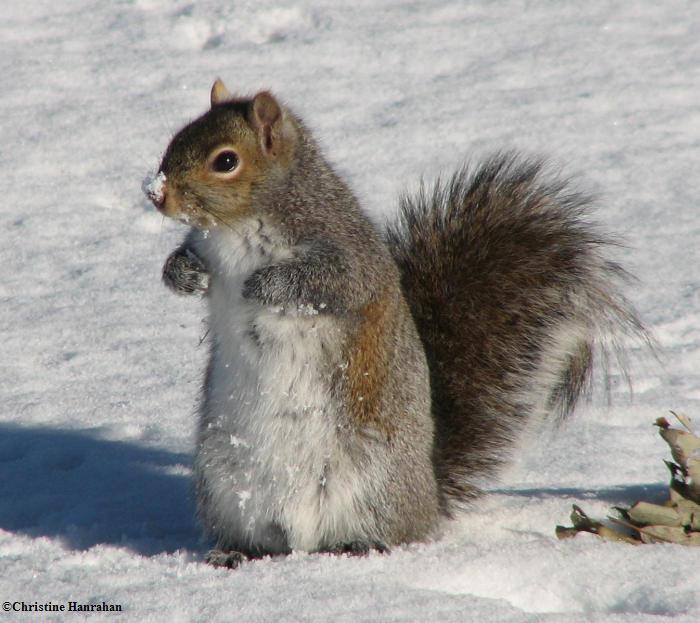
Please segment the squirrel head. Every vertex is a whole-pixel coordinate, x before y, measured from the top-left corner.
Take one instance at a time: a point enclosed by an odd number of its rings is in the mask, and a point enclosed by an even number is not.
[[[197,228],[206,229],[232,225],[261,209],[260,197],[272,191],[276,185],[283,182],[292,164],[299,139],[299,129],[293,115],[283,107],[271,93],[263,91],[251,98],[239,98],[232,95],[218,79],[211,89],[211,109],[178,132],[172,140],[163,158],[158,175],[145,189],[147,196],[164,215],[177,219]]]

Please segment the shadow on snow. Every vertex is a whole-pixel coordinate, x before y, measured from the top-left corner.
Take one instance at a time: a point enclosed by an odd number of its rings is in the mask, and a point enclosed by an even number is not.
[[[0,529],[37,537],[58,537],[71,549],[85,549],[99,543],[124,546],[145,555],[184,549],[200,550],[199,532],[194,519],[194,507],[190,492],[190,476],[191,456],[143,447],[133,443],[98,439],[89,431],[69,431],[47,428],[25,428],[0,424]]]
[[[86,549],[97,544],[120,545],[145,555],[184,549],[194,551],[202,550],[190,489],[191,455],[143,447],[135,443],[97,439],[91,431],[70,431],[47,428],[26,428],[10,425],[0,425],[0,529],[32,536],[58,538],[69,548]],[[662,483],[650,485],[628,485],[597,490],[582,488],[541,488],[491,489],[488,493],[535,498],[555,497],[605,500],[613,504],[631,504],[639,500],[664,501],[668,494],[668,486]]]
[[[589,500],[597,500],[604,501],[617,506],[631,506],[641,500],[659,504],[665,503],[669,496],[669,483],[656,483],[613,486],[599,489],[589,488],[565,487],[517,488],[507,489],[503,488],[495,489],[490,489],[486,492],[513,497],[523,497],[540,499],[553,498],[576,498],[579,504]]]

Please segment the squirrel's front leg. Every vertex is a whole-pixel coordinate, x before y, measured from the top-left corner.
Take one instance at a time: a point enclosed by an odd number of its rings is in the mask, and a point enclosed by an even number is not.
[[[343,313],[362,304],[366,293],[362,288],[355,287],[360,278],[353,274],[343,254],[325,245],[315,245],[291,258],[256,270],[245,281],[242,292],[244,298],[257,301],[266,306],[287,308],[291,306],[299,311],[309,313]]]
[[[245,281],[242,293],[244,298],[257,301],[265,306],[284,307],[294,304],[298,307],[310,305],[314,307],[320,306],[321,301],[311,301],[319,297],[310,296],[308,292],[302,293],[301,281],[305,273],[304,267],[292,264],[286,263],[270,265],[254,271]]]
[[[183,295],[203,294],[209,289],[210,276],[204,263],[194,252],[190,247],[183,245],[170,254],[163,267],[162,279],[165,285],[176,293]]]

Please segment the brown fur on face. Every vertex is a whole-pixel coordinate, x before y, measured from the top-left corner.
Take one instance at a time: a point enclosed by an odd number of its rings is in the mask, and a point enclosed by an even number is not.
[[[240,158],[235,177],[227,179],[218,178],[210,169],[208,161],[198,163],[187,171],[187,175],[183,175],[178,171],[166,173],[165,192],[165,200],[163,206],[159,208],[166,216],[182,220],[198,228],[209,228],[223,225],[232,226],[237,222],[254,212],[254,189],[260,185],[265,176],[265,164],[255,146],[242,141],[231,141],[212,148],[211,152],[215,153],[223,147],[230,147]]]

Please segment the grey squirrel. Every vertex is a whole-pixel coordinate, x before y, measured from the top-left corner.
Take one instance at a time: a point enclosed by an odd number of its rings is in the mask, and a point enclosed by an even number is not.
[[[495,155],[476,168],[463,167],[449,181],[402,200],[398,219],[381,232],[369,222],[351,191],[329,165],[302,120],[267,91],[250,98],[234,97],[218,79],[211,91],[211,109],[175,135],[163,158],[158,175],[144,190],[160,212],[192,226],[185,240],[167,259],[163,272],[164,283],[180,294],[204,293],[209,308],[209,359],[202,391],[194,473],[198,514],[208,536],[217,544],[207,559],[214,564],[234,567],[247,558],[303,551],[360,554],[435,536],[439,522],[479,494],[479,483],[502,467],[525,428],[542,419],[559,419],[571,411],[588,384],[596,344],[620,333],[644,334],[644,329],[617,287],[626,272],[604,256],[608,243],[587,220],[588,200],[557,179],[547,179],[542,162],[508,154]]]

